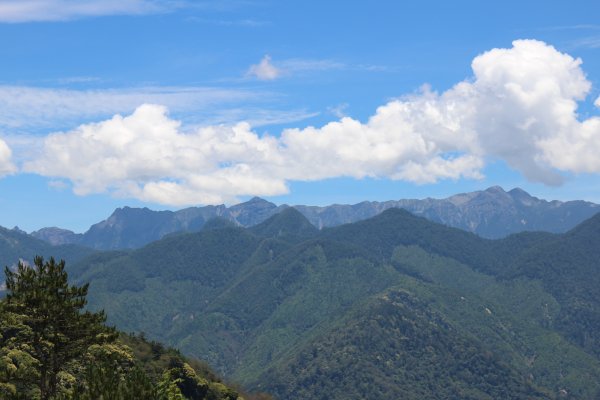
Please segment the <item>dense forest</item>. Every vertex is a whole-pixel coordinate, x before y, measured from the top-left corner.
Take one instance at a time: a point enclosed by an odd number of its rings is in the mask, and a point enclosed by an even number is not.
[[[9,400],[26,399],[68,399],[113,400],[124,399],[173,400],[178,399],[243,400],[238,391],[225,385],[204,363],[187,359],[179,352],[154,341],[146,340],[143,335],[126,335],[105,324],[106,317],[103,312],[92,312],[84,310],[89,285],[75,286],[69,284],[64,261],[57,262],[52,258],[46,261],[36,256],[33,268],[19,262],[16,272],[6,269],[7,296],[0,301],[0,398]],[[259,395],[253,398],[269,398]]]

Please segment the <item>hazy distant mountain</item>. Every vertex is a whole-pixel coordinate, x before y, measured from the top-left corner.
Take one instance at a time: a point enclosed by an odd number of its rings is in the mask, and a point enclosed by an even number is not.
[[[501,187],[495,186],[486,190],[454,195],[445,199],[433,199],[429,198],[421,200],[409,199],[381,202],[364,202],[353,205],[333,205],[324,207],[304,206],[294,206],[300,211],[317,227],[325,227],[354,222],[374,216],[389,208],[402,208],[433,221],[472,232],[487,238],[499,238],[522,231],[544,231],[558,233],[565,232],[600,211],[600,205],[583,201],[548,201],[539,199],[518,188],[505,192]]]
[[[367,201],[352,205],[309,206],[299,205],[294,206],[315,226],[320,229],[358,221],[372,217],[389,208],[402,208],[433,221],[472,232],[487,238],[500,238],[520,231],[544,231],[558,233],[565,232],[600,211],[598,204],[582,201],[565,202],[540,200],[517,188],[507,192],[498,186],[482,191],[454,195],[445,199],[409,199],[381,202]],[[57,228],[44,228],[31,234],[36,237],[54,244],[76,243],[98,249],[138,248],[171,233],[199,231],[209,219],[219,217],[229,220],[240,226],[249,227],[260,223],[290,206],[286,205],[279,206],[257,197],[229,208],[223,205],[217,206],[193,207],[178,211],[153,211],[146,208],[119,208],[106,220],[96,224],[83,234],[78,234]]]
[[[31,233],[35,238],[43,240],[53,245],[69,244],[76,243],[80,242],[83,234],[77,234],[69,230],[56,227],[47,227]]]

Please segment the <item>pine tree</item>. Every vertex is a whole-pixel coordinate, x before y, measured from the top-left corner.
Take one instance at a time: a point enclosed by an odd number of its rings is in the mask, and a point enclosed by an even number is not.
[[[3,316],[18,316],[20,327],[7,327],[2,334],[2,341],[36,359],[38,375],[34,383],[39,390],[39,395],[42,400],[50,399],[57,394],[59,374],[67,369],[68,363],[82,356],[91,345],[114,341],[117,336],[114,329],[104,326],[106,318],[104,312],[96,312],[84,311],[88,289],[88,283],[80,287],[68,285],[64,261],[57,262],[52,258],[45,263],[41,256],[34,259],[34,267],[29,267],[20,261],[16,271],[11,271],[6,267],[6,288],[8,293],[3,303]]]

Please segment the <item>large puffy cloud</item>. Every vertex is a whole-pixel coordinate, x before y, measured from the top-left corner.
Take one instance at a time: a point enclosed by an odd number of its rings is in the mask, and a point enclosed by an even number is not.
[[[102,123],[84,125],[71,132],[51,134],[45,139],[42,156],[23,165],[25,170],[46,176],[67,178],[72,182],[76,193],[81,195],[109,191],[117,195],[173,205],[210,204],[232,201],[239,195],[275,195],[287,192],[286,180],[317,180],[341,176],[362,177],[385,177],[421,182],[432,182],[439,178],[477,177],[482,164],[480,159],[471,155],[444,155],[439,145],[407,127],[394,127],[394,120],[387,115],[390,105],[380,108],[377,114],[365,125],[348,117],[320,128],[294,129],[285,130],[280,137],[258,136],[245,122],[236,125],[201,128],[191,133],[182,132],[180,123],[169,118],[165,107],[154,105],[143,105],[128,117],[116,116]],[[397,128],[405,130],[405,135],[397,135]]]
[[[425,87],[421,93],[394,100],[376,110],[375,114],[365,123],[346,117],[323,126],[284,130],[279,136],[260,136],[244,123],[233,126],[216,126],[185,132],[177,121],[170,119],[164,107],[144,104],[128,117],[115,116],[112,120],[82,126],[71,132],[53,134],[46,138],[41,157],[24,165],[26,170],[48,176],[70,179],[79,194],[108,191],[149,201],[178,205],[230,201],[241,195],[273,195],[287,192],[286,183],[291,180],[318,180],[343,176],[358,178],[368,177],[396,179],[419,183],[435,182],[440,179],[480,178],[487,159],[501,159],[533,181],[556,184],[563,180],[562,172],[600,172],[600,119],[594,117],[584,120],[577,119],[577,102],[584,99],[591,87],[581,68],[581,62],[540,41],[519,40],[509,49],[495,49],[479,55],[472,62],[473,77],[442,93],[436,93]]]
[[[495,49],[476,58],[472,65],[475,77],[464,100],[472,103],[472,112],[466,125],[475,131],[482,151],[505,160],[531,180],[552,184],[560,183],[562,178],[553,168],[572,170],[578,172],[580,168],[565,168],[564,158],[577,155],[578,149],[572,146],[564,147],[561,154],[553,154],[545,143],[566,135],[581,135],[584,123],[578,121],[576,112],[578,99],[583,101],[591,86],[580,67],[582,61],[558,52],[552,47],[538,41],[514,41],[512,49]]]

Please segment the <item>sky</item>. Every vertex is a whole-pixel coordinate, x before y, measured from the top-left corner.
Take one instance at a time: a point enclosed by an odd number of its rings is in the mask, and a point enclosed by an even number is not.
[[[564,200],[581,199],[600,202],[600,3],[592,1],[459,1],[329,0],[0,0],[0,225],[31,231],[53,225],[81,232],[110,215],[115,208],[125,206],[172,210],[209,204],[233,204],[258,196],[276,203],[319,205],[408,198],[439,198],[498,185],[508,190],[519,186],[539,198]]]

